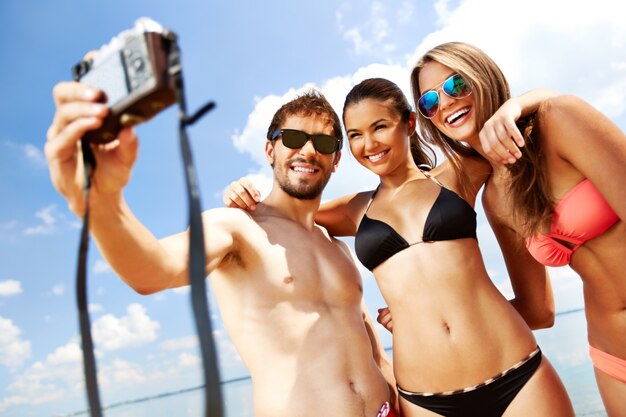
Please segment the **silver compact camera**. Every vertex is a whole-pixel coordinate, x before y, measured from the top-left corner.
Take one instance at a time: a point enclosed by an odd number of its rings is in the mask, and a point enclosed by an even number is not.
[[[82,61],[73,67],[72,72],[75,80],[96,87],[105,93],[104,101],[111,109],[101,128],[87,132],[82,139],[94,143],[106,143],[115,139],[121,128],[136,125],[149,119],[176,101],[176,93],[177,77],[181,76],[180,58],[176,34],[148,18],[139,18],[133,28],[122,32],[97,51],[94,57]]]

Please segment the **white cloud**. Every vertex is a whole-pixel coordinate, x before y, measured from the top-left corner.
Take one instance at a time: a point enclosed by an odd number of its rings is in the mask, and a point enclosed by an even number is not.
[[[9,140],[5,140],[4,142],[7,147],[18,150],[26,159],[32,162],[37,166],[44,167],[48,164],[43,153],[41,149],[31,144],[19,144]]]
[[[159,302],[164,300],[168,297],[166,297],[166,293],[165,291],[161,291],[157,293],[152,295],[151,296],[154,301],[159,301]]]
[[[68,397],[68,392],[76,396],[83,387],[83,373],[81,364],[82,356],[81,350],[77,341],[72,341],[67,344],[57,348],[47,356],[46,361],[37,361],[22,373],[15,376],[14,380],[6,387],[6,392],[12,394],[0,400],[0,412],[12,406],[23,404],[40,404],[59,400]]]
[[[57,348],[57,349],[47,356],[46,363],[51,365],[70,364],[77,364],[82,361],[82,350],[78,342],[72,341],[65,345]]]
[[[202,362],[200,357],[198,355],[194,355],[186,352],[184,352],[179,355],[179,360],[178,362],[179,366],[184,367],[196,367],[201,366]]]
[[[35,215],[41,222],[39,225],[33,226],[26,229],[22,232],[26,235],[33,235],[50,234],[55,231],[55,224],[57,223],[56,206],[52,204],[38,211]]]
[[[192,288],[188,285],[186,286],[184,286],[171,289],[172,292],[179,295],[186,295],[190,293],[191,289]]]
[[[121,360],[114,360],[111,366],[105,368],[104,370],[115,383],[132,384],[142,383],[146,381],[146,377],[141,367],[136,364]]]
[[[19,368],[30,357],[31,351],[31,342],[20,338],[21,331],[11,320],[0,316],[0,364],[13,371]]]
[[[45,166],[47,163],[44,155],[41,149],[30,144],[26,144],[22,146],[22,150],[24,154],[27,158],[32,161],[39,165]]]
[[[396,50],[396,45],[390,41],[391,26],[384,3],[375,1],[371,3],[368,11],[369,15],[365,17],[360,15],[354,16],[361,12],[361,8],[352,9],[345,3],[336,13],[336,24],[339,32],[343,34],[344,39],[351,45],[351,52],[357,55],[368,55],[372,56],[383,57]],[[401,7],[401,11],[408,12],[407,15],[401,15],[398,10],[394,24],[409,24],[413,7],[409,2],[404,2]],[[351,18],[359,23],[355,25],[346,25],[346,18]]]
[[[177,350],[194,349],[198,347],[198,340],[197,336],[189,336],[175,339],[170,339],[163,341],[160,345],[161,349],[166,350]]]
[[[96,274],[104,273],[112,271],[112,269],[109,264],[105,260],[99,259],[94,263],[92,271]]]
[[[88,307],[88,311],[91,313],[95,313],[100,312],[104,309],[103,308],[101,304],[91,303],[89,303]]]
[[[69,218],[63,213],[59,211],[55,204],[50,204],[35,213],[35,217],[39,220],[39,224],[25,228],[22,233],[27,236],[38,235],[49,235],[54,233],[58,230],[59,226],[66,227],[73,229],[79,229],[82,227],[82,223],[73,217]]]
[[[53,286],[52,290],[52,294],[56,296],[60,296],[64,294],[65,290],[65,286],[62,284],[57,284]]]
[[[415,9],[415,5],[409,1],[404,1],[398,8],[396,12],[396,20],[401,24],[409,24],[413,21]]]
[[[254,109],[248,117],[246,125],[242,132],[235,132],[232,136],[233,145],[242,153],[248,153],[259,166],[268,166],[264,151],[263,145],[266,139],[266,134],[272,117],[275,112],[282,104],[296,96],[296,90],[291,89],[281,97],[273,95],[267,96],[256,100]]]
[[[160,326],[159,322],[151,319],[146,313],[146,308],[136,302],[128,306],[126,316],[119,318],[111,314],[107,314],[97,319],[92,326],[92,331],[95,343],[100,348],[107,351],[140,346],[153,341],[158,337],[156,333]]]
[[[9,280],[0,281],[0,296],[4,296],[6,297],[11,296],[22,293],[21,281],[13,280],[9,279]]]
[[[437,0],[434,5],[434,8],[438,18],[437,22],[439,26],[444,25],[448,22],[450,15],[450,10],[449,6],[450,0]]]

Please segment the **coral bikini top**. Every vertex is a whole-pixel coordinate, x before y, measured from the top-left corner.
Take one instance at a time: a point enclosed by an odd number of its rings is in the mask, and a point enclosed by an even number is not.
[[[548,266],[561,266],[569,264],[573,253],[585,242],[601,235],[620,220],[618,216],[591,182],[587,178],[568,191],[555,207],[550,227],[550,233],[529,238],[526,242],[526,246],[534,258],[541,263]]]

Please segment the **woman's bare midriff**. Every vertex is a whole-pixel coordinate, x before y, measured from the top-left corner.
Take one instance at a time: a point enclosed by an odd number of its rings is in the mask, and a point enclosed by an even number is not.
[[[518,313],[493,284],[486,271],[475,239],[458,240],[420,244],[402,251],[379,266],[374,272],[384,297],[391,311],[393,320],[393,350],[394,366],[397,382],[404,389],[417,392],[437,392],[448,391],[478,384],[508,368],[527,356],[537,345],[531,331]],[[436,259],[446,260],[438,265]]]
[[[589,341],[592,346],[617,357],[626,358],[626,271],[624,265],[626,254],[626,224],[620,221],[602,235],[592,240],[588,241],[573,254],[570,266],[582,278]]]

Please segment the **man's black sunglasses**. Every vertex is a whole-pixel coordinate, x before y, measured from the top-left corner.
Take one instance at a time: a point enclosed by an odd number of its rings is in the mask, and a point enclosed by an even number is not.
[[[303,147],[309,139],[312,141],[314,149],[318,152],[324,154],[331,154],[341,149],[342,140],[333,136],[322,134],[316,134],[310,135],[305,132],[293,129],[282,129],[274,132],[270,140],[276,140],[280,134],[282,138],[283,145],[291,149],[299,149]]]

